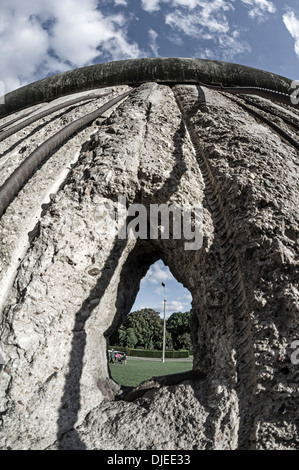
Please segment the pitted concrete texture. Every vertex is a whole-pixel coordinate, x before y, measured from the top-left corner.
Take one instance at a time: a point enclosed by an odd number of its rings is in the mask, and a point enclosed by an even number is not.
[[[298,156],[296,151],[269,128],[252,117],[226,96],[206,88],[206,106],[198,100],[199,90],[195,85],[168,86],[148,83],[140,86],[124,101],[91,133],[80,134],[79,155],[63,184],[51,198],[51,202],[39,219],[39,224],[19,265],[3,309],[1,340],[8,360],[1,372],[0,395],[1,430],[0,445],[2,449],[159,449],[163,450],[226,449],[298,449],[298,365],[291,363],[291,343],[298,338]],[[106,339],[123,321],[133,305],[142,278],[151,264],[160,258],[193,296],[191,326],[194,349],[194,369],[203,371],[202,378],[150,390],[132,402],[121,400],[121,388],[109,376],[106,352]],[[118,195],[125,195],[128,203],[157,204],[203,205],[203,247],[196,251],[185,250],[184,240],[119,239],[111,235],[111,222],[105,226],[106,211],[117,209]],[[17,198],[2,218],[2,234],[11,239],[11,224],[20,222],[20,207]],[[27,203],[38,198],[42,191],[27,191]],[[3,276],[10,267],[2,247]],[[69,143],[66,148],[71,160],[76,152]],[[296,116],[296,112],[280,107],[282,113]],[[255,98],[271,108],[272,103]],[[51,169],[51,158],[46,164]]]

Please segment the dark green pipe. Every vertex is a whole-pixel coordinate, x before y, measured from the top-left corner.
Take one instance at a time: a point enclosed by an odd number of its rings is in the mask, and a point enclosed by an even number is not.
[[[121,85],[129,85],[155,81],[159,83],[202,83],[229,86],[245,86],[266,88],[283,93],[290,94],[291,80],[272,73],[237,64],[209,60],[186,58],[145,58],[141,59],[134,59],[104,63],[76,69],[43,79],[18,89],[5,95],[5,104],[0,105],[0,117],[7,115],[33,105],[58,98],[70,94],[102,87]]]

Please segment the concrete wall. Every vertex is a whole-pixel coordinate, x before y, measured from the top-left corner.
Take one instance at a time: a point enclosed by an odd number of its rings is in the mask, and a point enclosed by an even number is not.
[[[298,449],[298,366],[291,361],[292,343],[298,336],[298,213],[297,152],[266,125],[256,120],[227,96],[205,88],[206,106],[198,99],[200,90],[194,85],[169,86],[148,82],[140,86],[104,120],[83,131],[56,152],[37,173],[7,210],[1,220],[2,246],[2,282],[6,289],[3,298],[1,339],[8,362],[1,369],[1,448],[19,449]],[[106,355],[106,337],[122,322],[133,304],[142,278],[151,264],[160,258],[192,294],[192,336],[195,350],[194,369],[202,372],[201,378],[150,390],[133,402],[116,399],[122,390],[109,377]],[[198,251],[185,250],[184,240],[120,240],[109,235],[109,226],[105,227],[105,213],[117,207],[118,195],[125,195],[129,204],[169,203],[203,205],[203,245]],[[34,126],[29,135],[17,136],[8,143],[5,170],[25,145],[29,150],[35,146],[32,135],[42,139]],[[38,225],[28,240],[28,222],[41,204],[43,196],[62,173],[64,184],[53,191],[51,201],[37,217]],[[299,122],[299,112],[280,105],[280,112]],[[67,114],[49,125],[53,132],[67,119]],[[278,107],[268,101],[255,98],[270,110]],[[113,93],[125,91],[126,87],[111,89]],[[72,168],[64,172],[71,161]],[[9,272],[11,282],[5,281]]]

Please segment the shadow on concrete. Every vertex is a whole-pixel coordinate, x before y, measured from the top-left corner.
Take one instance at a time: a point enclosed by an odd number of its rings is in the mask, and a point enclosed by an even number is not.
[[[91,301],[96,298],[101,300],[104,294],[109,287],[113,274],[126,247],[128,241],[116,239],[105,265],[110,269],[104,269],[90,293],[75,316],[75,324],[73,332],[72,347],[69,364],[69,370],[65,382],[65,387],[59,410],[57,441],[59,449],[84,450],[86,447],[76,432],[75,427],[80,407],[80,380],[83,369],[83,362],[86,339],[85,325],[95,307]],[[139,289],[140,282],[152,264],[162,257],[157,244],[153,246],[151,240],[138,240],[134,248],[124,264],[120,277],[116,307],[116,313],[110,327],[105,333],[105,337],[109,337],[122,323],[133,305]],[[183,155],[183,146],[186,130],[183,120],[174,136],[174,152],[175,162],[170,175],[166,182],[153,196],[154,203],[166,203],[178,188],[183,175],[187,170]],[[141,195],[137,195],[135,203],[141,202]],[[150,119],[150,103],[146,119]],[[108,377],[98,379],[105,381]],[[153,201],[147,201],[148,205]]]

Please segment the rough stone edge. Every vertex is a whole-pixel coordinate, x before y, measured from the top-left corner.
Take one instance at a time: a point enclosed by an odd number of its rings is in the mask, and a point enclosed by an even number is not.
[[[195,58],[141,58],[110,62],[88,66],[65,72],[40,80],[20,88],[7,94],[3,98],[4,103],[0,108],[0,118],[18,110],[80,91],[84,91],[109,86],[138,84],[146,82],[171,83],[203,83],[228,86],[246,86],[266,88],[282,93],[290,94],[291,80],[273,73],[238,64]]]

